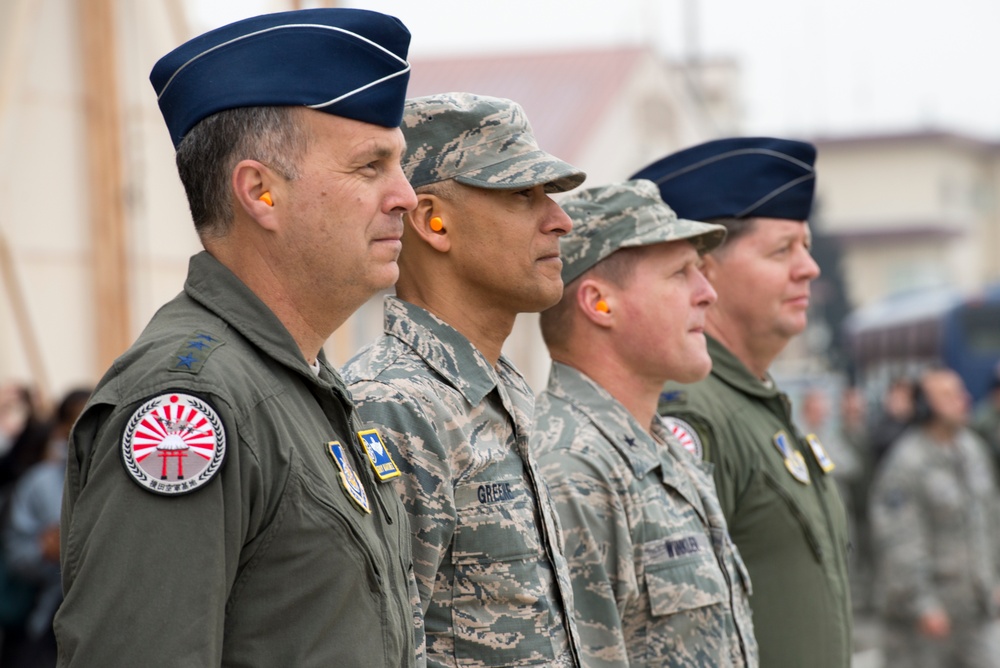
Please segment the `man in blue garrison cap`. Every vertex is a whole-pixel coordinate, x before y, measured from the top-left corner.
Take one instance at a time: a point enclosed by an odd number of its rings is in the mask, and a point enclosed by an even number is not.
[[[177,153],[178,168],[204,250],[192,258],[183,291],[159,310],[131,348],[105,374],[75,428],[70,442],[61,538],[64,602],[55,620],[61,666],[410,666],[415,664],[412,566],[407,518],[393,487],[378,476],[358,437],[362,428],[345,385],[321,352],[325,340],[359,305],[397,280],[403,214],[417,203],[400,165],[404,144],[400,126],[408,74],[408,31],[397,19],[363,10],[317,9],[254,17],[199,36],[160,59],[150,77]]]
[[[845,514],[830,473],[834,465],[817,437],[795,428],[789,398],[777,388],[768,370],[776,355],[806,326],[811,282],[821,270],[811,256],[808,223],[815,185],[815,147],[803,142],[771,138],[732,138],[713,141],[676,152],[640,171],[634,177],[652,180],[679,217],[722,224],[729,230],[725,243],[705,256],[703,271],[719,296],[707,313],[705,330],[713,368],[707,379],[690,385],[667,384],[657,407],[675,433],[694,455],[712,462],[719,496],[733,538],[749,570],[753,591],[750,599],[761,664],[770,668],[847,668],[851,659],[851,614],[847,570],[847,534]]]

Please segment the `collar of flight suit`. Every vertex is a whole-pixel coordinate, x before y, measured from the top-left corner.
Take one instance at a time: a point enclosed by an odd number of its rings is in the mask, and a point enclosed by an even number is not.
[[[766,399],[779,398],[780,392],[769,373],[766,383],[757,378],[742,362],[719,341],[706,334],[707,349],[712,360],[712,367],[711,374],[740,391],[746,394]]]
[[[311,383],[331,386],[344,400],[349,402],[349,395],[341,378],[330,366],[322,349],[318,353],[321,371],[318,378],[303,356],[296,341],[278,318],[234,273],[205,250],[190,258],[188,276],[183,290],[195,301],[215,314],[269,357],[292,369]]]

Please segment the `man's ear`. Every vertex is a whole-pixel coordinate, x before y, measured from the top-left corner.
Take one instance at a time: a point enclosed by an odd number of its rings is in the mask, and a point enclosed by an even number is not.
[[[435,250],[444,253],[449,251],[451,246],[451,237],[449,231],[449,222],[446,203],[435,195],[427,193],[417,194],[417,207],[403,216],[406,224],[406,234],[411,233],[416,235]]]
[[[285,203],[282,198],[283,192],[282,188],[284,180],[280,178],[268,167],[259,161],[248,159],[239,162],[233,169],[231,183],[235,205],[265,229],[273,230],[277,228],[279,218],[275,214]]]
[[[613,324],[615,315],[615,301],[614,296],[610,290],[600,282],[591,278],[586,278],[576,286],[575,302],[576,306],[583,314],[586,319],[599,327],[608,328]]]

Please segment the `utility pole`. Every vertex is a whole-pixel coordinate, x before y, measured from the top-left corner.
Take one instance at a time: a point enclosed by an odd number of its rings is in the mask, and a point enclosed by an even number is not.
[[[106,369],[130,345],[130,299],[122,158],[121,118],[117,60],[116,0],[76,0],[82,58],[84,93],[85,142],[87,159],[88,207],[91,235],[91,267],[94,290],[95,335],[96,353],[93,363],[97,369]]]

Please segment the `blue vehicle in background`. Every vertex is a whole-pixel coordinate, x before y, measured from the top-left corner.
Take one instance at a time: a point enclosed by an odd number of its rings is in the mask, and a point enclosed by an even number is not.
[[[1000,361],[1000,283],[995,283],[970,296],[951,289],[935,289],[910,292],[892,296],[850,314],[845,321],[845,332],[856,383],[878,394],[895,376],[915,376],[920,369],[931,364],[945,365],[960,374],[975,402],[987,394]]]

